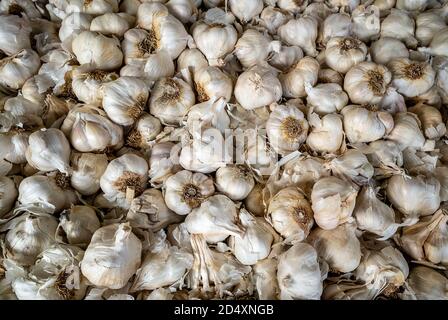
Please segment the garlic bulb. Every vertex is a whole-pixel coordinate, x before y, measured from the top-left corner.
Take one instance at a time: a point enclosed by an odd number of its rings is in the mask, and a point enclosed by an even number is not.
[[[289,300],[296,299],[311,299],[316,300],[320,299],[322,292],[321,270],[320,269],[316,250],[308,244],[304,243],[297,243],[279,256],[277,276],[277,280],[280,288],[280,299],[285,299]]]
[[[12,208],[17,198],[18,194],[18,192],[14,183],[11,179],[5,176],[1,176],[3,177],[0,177],[0,217],[4,215],[9,212]]]
[[[321,153],[336,153],[343,147],[344,133],[341,117],[335,114],[328,114],[321,117],[315,113],[311,113],[308,117],[308,122],[310,126],[310,131],[307,138],[306,144],[314,151]]]
[[[448,168],[447,168],[443,166],[439,167],[434,168],[434,174],[436,178],[439,182],[441,186],[440,193],[440,198],[442,202],[448,200]]]
[[[119,289],[125,286],[128,281],[140,265],[142,245],[140,240],[132,233],[132,229],[129,224],[112,224],[96,230],[86,251],[83,259],[81,263],[81,270],[83,275],[92,283],[97,286],[106,287],[112,289]]]
[[[212,179],[201,173],[193,173],[187,170],[183,170],[168,178],[165,182],[164,196],[167,207],[180,215],[186,215],[190,213],[192,209],[199,207],[201,203],[214,193],[215,189]]]
[[[189,23],[193,23],[197,20],[198,12],[197,4],[192,0],[170,0],[165,4],[171,14],[181,21],[181,22],[185,24]]]
[[[106,198],[114,202],[121,207],[128,208],[134,196],[139,196],[144,191],[148,177],[148,164],[146,160],[134,154],[128,153],[116,158],[109,163],[103,175],[101,176],[100,183],[101,188],[104,193]]]
[[[402,10],[396,9],[391,9],[391,13],[381,22],[381,37],[390,37],[398,39],[404,42],[408,47],[413,48],[417,47],[418,41],[414,38],[415,24],[413,19],[409,16],[407,12]]]
[[[399,40],[395,38],[391,37],[383,37],[372,43],[370,48],[370,52],[372,59],[375,63],[384,65],[388,63],[392,60],[398,58],[409,58],[409,52],[405,45]]]
[[[266,124],[266,129],[270,144],[278,153],[284,155],[289,153],[298,149],[303,142],[305,142],[307,136],[309,125],[302,112],[298,109],[292,106],[279,105],[275,105],[273,111],[272,111]]]
[[[342,109],[343,120],[344,124],[344,130],[350,143],[371,142],[380,139],[390,133],[394,127],[394,119],[389,113],[381,111],[370,110],[366,108],[354,105],[350,105]]]
[[[184,69],[188,69],[194,74],[195,71],[203,68],[208,67],[208,62],[204,55],[201,52],[201,51],[195,48],[191,49],[187,48],[180,54],[177,60],[177,69],[179,72]]]
[[[446,132],[446,127],[442,120],[442,116],[440,112],[437,108],[420,103],[413,107],[409,108],[409,111],[416,114],[421,122],[425,135],[429,139],[438,139],[444,136]]]
[[[115,124],[106,117],[106,113],[102,110],[91,105],[84,105],[71,110],[68,114],[63,123],[61,129],[66,135],[70,137],[70,141],[74,148],[81,152],[87,152],[102,151],[107,148],[116,149],[120,148],[123,144],[123,130],[120,126]]]
[[[14,15],[2,15],[0,18],[0,24],[2,27],[0,30],[0,49],[7,55],[13,55],[22,50],[22,49],[26,49],[31,48],[30,39],[31,27],[27,20]]]
[[[145,66],[144,65],[145,78],[151,81],[156,81],[164,77],[169,77],[173,76],[175,67],[173,62],[165,50],[162,50],[158,52],[150,55],[147,60]]]
[[[277,259],[267,259],[261,260],[256,263],[253,268],[255,285],[257,292],[259,300],[273,300],[277,299],[280,291],[279,285],[277,279]]]
[[[266,28],[271,34],[275,34],[278,28],[292,18],[292,14],[289,12],[273,6],[268,6],[263,9],[260,16],[261,21]]]
[[[141,114],[145,108],[149,95],[148,89],[144,81],[131,77],[120,77],[119,79],[110,82],[104,85],[103,90],[103,94],[102,105],[109,118],[116,123],[125,126],[132,125]]]
[[[379,178],[389,176],[395,173],[400,173],[401,171],[400,167],[403,165],[403,156],[398,144],[392,141],[384,140],[379,140],[372,142],[364,148],[361,147],[360,149],[367,157],[370,163],[374,166],[375,170],[375,176]]]
[[[426,92],[434,85],[435,73],[430,64],[423,62],[418,62],[410,60],[406,58],[398,58],[393,60],[388,64],[393,76],[391,84],[398,89],[397,91],[407,97],[413,97],[418,96]]]
[[[318,35],[318,20],[312,16],[308,16],[304,15],[297,19],[290,20],[285,24],[279,27],[277,32],[281,40],[289,45],[293,45],[301,47],[305,51],[306,55],[314,57],[318,54],[315,43]],[[296,36],[300,33],[300,37]]]
[[[433,214],[438,208],[440,204],[440,184],[436,178],[420,176],[414,177],[398,175],[393,175],[388,181],[386,190],[389,201],[402,213],[406,216],[424,216]]]
[[[41,14],[32,1],[28,0],[7,0],[2,2],[0,5],[0,10],[3,14],[7,15],[5,14],[20,16],[26,15],[29,18],[40,18]]]
[[[176,150],[176,145],[171,142],[162,142],[154,145],[151,149],[151,153],[149,159],[150,168],[149,172],[149,176],[150,182],[152,186],[157,187],[161,186],[169,177],[182,169],[182,168],[172,157],[172,151]]]
[[[448,27],[446,27],[435,34],[429,45],[429,47],[425,48],[426,47],[422,47],[418,49],[420,51],[429,53],[434,56],[443,56],[448,57],[448,48],[447,44],[448,34]]]
[[[392,80],[392,76],[390,72],[386,67],[370,62],[361,62],[350,69],[347,73],[344,80],[344,89],[348,94],[352,103],[361,104],[374,104],[379,103],[386,92],[387,87]]]
[[[303,58],[303,52],[301,48],[297,46],[288,46],[282,45],[284,46],[278,47],[273,46],[271,53],[269,54],[268,63],[275,68],[283,72],[287,72],[292,66],[299,62],[299,60]]]
[[[34,51],[30,49],[23,49],[15,54],[0,60],[0,86],[8,90],[17,91],[24,84],[27,79],[36,74],[40,66],[40,60],[38,54]]]
[[[198,48],[206,57],[210,65],[223,65],[225,57],[233,50],[238,39],[237,32],[232,25],[235,18],[229,13],[225,13],[221,8],[214,8],[209,10],[205,13],[204,20],[200,20],[193,26],[192,33],[193,38]]]
[[[405,299],[432,300],[448,300],[448,294],[446,288],[448,284],[448,279],[440,273],[433,269],[423,266],[415,266],[411,271],[408,278],[407,283],[409,287],[409,293],[406,292],[403,294]]]
[[[19,194],[18,201],[25,206],[37,206],[44,209],[48,213],[59,212],[64,209],[68,208],[73,204],[77,202],[77,197],[73,190],[70,189],[69,178],[58,172],[58,173],[49,176],[35,175],[26,178],[19,184]]]
[[[133,228],[137,228],[148,229],[155,232],[173,223],[180,222],[181,217],[169,209],[166,205],[161,191],[154,189],[147,189],[139,196],[133,199],[126,217],[127,220]]]
[[[130,29],[135,19],[133,16],[122,13],[106,13],[96,17],[91,21],[90,31],[98,32],[105,35],[114,35],[122,37],[127,30]]]
[[[421,127],[421,123],[417,116],[413,113],[407,112],[399,112],[394,117],[394,127],[387,137],[387,139],[396,142],[401,150],[403,150],[409,147],[419,150],[425,147],[425,138],[420,128]]]
[[[186,124],[189,132],[195,137],[200,137],[203,131],[209,128],[215,128],[219,130],[222,134],[225,134],[225,130],[230,128],[230,118],[226,111],[226,105],[227,107],[226,99],[220,97],[216,102],[214,97],[213,99],[207,101],[193,106],[188,114]]]
[[[161,120],[162,123],[173,124],[179,124],[192,106],[195,104],[195,96],[193,91],[187,83],[181,79],[177,78],[163,78],[156,82],[152,90],[151,96],[149,101],[150,113]]]
[[[353,182],[359,185],[363,185],[367,184],[372,177],[374,173],[374,168],[369,162],[366,156],[361,152],[355,149],[351,149],[346,151],[346,152],[330,161],[327,165],[332,171],[333,175],[349,182]]]
[[[61,214],[60,221],[56,233],[56,239],[63,242],[83,248],[86,248],[90,242],[95,231],[101,227],[101,225],[95,211],[91,207],[85,206],[74,206]]]
[[[431,12],[424,12],[417,15],[416,19],[416,23],[415,36],[421,45],[425,46],[429,45],[434,36],[440,31],[446,27],[446,24],[444,18],[438,14]]]
[[[110,38],[100,33],[91,31],[83,31],[72,40],[72,50],[80,64],[91,64],[96,68],[102,70],[112,70],[121,66],[123,58],[123,55],[120,46],[120,42],[115,38]]]
[[[152,40],[151,36],[149,32],[143,29],[137,28],[127,30],[124,34],[123,39],[121,43],[122,50],[124,55],[124,63],[128,64],[138,59],[142,59],[147,58],[151,55],[152,51],[152,46],[151,42]]]
[[[352,25],[351,29],[354,35],[360,40],[364,42],[378,38],[380,34],[381,29],[380,18],[380,10],[376,6],[372,5],[366,5],[369,3],[359,5],[359,6],[353,10],[351,15]]]
[[[357,191],[350,183],[335,177],[323,177],[314,184],[311,195],[312,208],[314,213],[314,219],[319,227],[326,230],[331,230],[348,221],[352,220],[351,216],[355,206]]]
[[[67,6],[64,10],[68,13],[75,12],[82,12],[87,13],[93,15],[99,15],[104,14],[110,12],[114,12],[118,11],[118,0],[94,0],[86,5],[82,0],[69,0]]]
[[[267,212],[267,219],[277,232],[282,235],[287,243],[294,243],[302,241],[307,237],[313,225],[313,213],[310,204],[300,189],[293,187],[288,187],[281,190],[270,200]]]
[[[320,69],[318,75],[318,82],[323,83],[335,83],[341,86],[342,88],[344,78],[341,74],[334,70],[329,68],[324,68],[326,69]]]
[[[236,44],[234,52],[240,62],[246,69],[258,64],[262,64],[265,60],[266,61],[271,51],[278,48],[281,44],[277,42],[273,42],[268,36],[261,33],[256,30],[252,29],[247,29],[243,34],[238,40]]]
[[[230,9],[235,16],[243,23],[251,21],[254,17],[259,15],[263,9],[263,0],[250,0],[243,2],[236,0],[229,0]]]
[[[70,180],[71,186],[76,190],[83,195],[94,195],[100,188],[100,179],[107,167],[108,163],[108,159],[106,154],[84,153],[77,153],[73,152],[71,156],[71,166],[72,170]]]
[[[251,172],[247,167],[243,166],[228,166],[219,168],[216,172],[216,186],[218,190],[231,199],[235,201],[241,200],[245,199],[250,192],[254,186],[255,182]]]
[[[305,85],[308,82],[312,87],[316,84],[318,77],[319,68],[319,64],[316,60],[308,56],[303,58],[288,71],[280,75],[280,80],[282,84],[284,95],[287,97],[301,97],[306,96]]]
[[[367,46],[362,42],[354,38],[348,37],[334,37],[330,38],[326,46],[325,53],[325,61],[328,66],[333,69],[339,72],[344,73],[348,72],[353,66],[365,60],[367,53]]]
[[[93,17],[89,14],[78,12],[74,12],[69,14],[62,20],[60,28],[58,34],[61,41],[66,45],[68,49],[71,49],[71,44],[74,38],[83,31],[90,30],[91,20],[92,22]]]
[[[218,98],[225,98],[226,101],[229,101],[232,95],[233,87],[232,81],[229,76],[228,76],[217,67],[210,66],[202,68],[194,70],[194,82],[198,101],[202,102]]]
[[[22,265],[33,265],[38,255],[43,251],[55,243],[54,235],[57,227],[57,220],[53,217],[45,214],[33,215],[29,213],[25,213],[11,221],[11,224],[7,226],[9,230],[6,234],[5,239],[6,257],[13,260]]]
[[[397,0],[396,3],[396,7],[399,9],[409,11],[420,11],[424,10],[427,5],[429,1],[427,0]]]
[[[319,84],[313,88],[307,81],[304,86],[307,94],[307,104],[312,107],[313,107],[313,111],[320,115],[325,114],[334,113],[344,108],[348,102],[348,98],[347,94],[343,91],[341,86],[336,83],[329,83]]]
[[[356,269],[360,263],[361,257],[362,255],[360,247],[360,243],[355,233],[357,225],[345,223],[331,230],[326,230],[319,228],[313,230],[308,239],[309,243],[315,248],[319,256],[327,262],[331,270],[338,272],[350,272]]]
[[[328,16],[323,22],[320,32],[319,37],[319,41],[326,45],[331,38],[340,37],[349,37],[352,23],[349,15],[342,13],[333,13]]]
[[[162,128],[161,122],[155,117],[147,113],[143,112],[141,116],[137,119],[133,129],[129,133],[126,140],[126,144],[132,147],[137,148],[141,148],[145,149],[150,147],[152,142],[157,136],[161,132]]]
[[[137,25],[149,32],[149,37],[145,38],[145,44],[149,50],[157,52],[163,50],[165,50],[172,59],[176,59],[185,48],[189,37],[183,25],[179,20],[169,13],[168,9],[163,4],[144,2],[138,7],[137,18]]]

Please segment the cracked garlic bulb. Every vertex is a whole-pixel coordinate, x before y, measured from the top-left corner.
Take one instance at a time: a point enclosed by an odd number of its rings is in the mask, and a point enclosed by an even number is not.
[[[361,41],[357,39],[349,37],[333,37],[327,42],[325,52],[325,61],[328,66],[336,71],[343,73],[347,72],[355,65],[365,60],[367,53],[367,46]]]
[[[404,58],[398,58],[389,62],[388,66],[392,74],[392,80],[391,85],[397,88],[397,91],[407,97],[416,97],[428,91],[433,86],[435,78],[435,72],[432,68],[431,65],[425,62],[419,62]]]
[[[100,287],[106,287],[112,289],[119,289],[125,286],[128,281],[135,273],[141,262],[142,243],[134,234],[131,227],[127,222],[120,224],[112,224],[101,228],[95,231],[90,243],[85,252],[83,260],[81,262],[81,270],[83,275],[93,284]]]
[[[295,187],[288,187],[281,190],[270,199],[267,211],[266,217],[268,221],[278,233],[282,235],[287,243],[294,243],[302,241],[307,237],[314,223],[312,210],[309,202],[301,190]]]
[[[289,20],[287,23],[279,27],[277,33],[281,40],[289,45],[293,45],[301,47],[303,49],[307,56],[311,56],[313,57],[317,56],[318,52],[316,49],[316,41],[318,34],[318,21],[314,16],[304,15],[298,18]]]
[[[333,113],[339,111],[345,107],[348,102],[348,98],[347,94],[343,91],[341,86],[336,83],[327,83],[319,84],[312,88],[311,84],[306,82],[304,86],[305,90],[307,94],[307,106],[313,107],[313,111],[321,115]]]
[[[18,191],[13,180],[8,177],[4,176],[0,176],[0,218],[11,210],[16,200],[18,195]]]
[[[324,153],[336,153],[343,148],[344,142],[344,137],[343,124],[340,116],[336,114],[327,114],[321,117],[316,113],[311,113],[308,117],[308,122],[310,126],[310,131],[307,138],[306,143],[313,151]]]
[[[279,76],[283,89],[283,95],[287,97],[298,98],[306,96],[307,94],[305,87],[307,83],[312,86],[316,85],[318,79],[318,75],[320,66],[317,60],[308,56],[301,59],[288,70]]]
[[[255,181],[253,177],[253,173],[245,166],[237,165],[235,166],[228,166],[219,168],[216,172],[215,178],[216,184],[217,189],[232,200],[237,201],[245,199],[255,185]]]
[[[152,144],[157,136],[162,130],[162,125],[159,119],[143,111],[141,115],[136,121],[133,127],[126,138],[126,144],[134,148],[140,149],[148,149]]]

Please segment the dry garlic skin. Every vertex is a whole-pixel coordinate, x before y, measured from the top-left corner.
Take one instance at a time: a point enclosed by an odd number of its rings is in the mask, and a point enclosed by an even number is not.
[[[365,60],[367,53],[367,46],[361,41],[357,39],[348,37],[334,37],[329,40],[326,46],[325,53],[325,60],[327,65],[331,68],[339,72],[344,73],[348,72],[350,68],[359,63]]]
[[[386,37],[392,37],[403,41],[408,47],[415,48],[419,42],[414,38],[415,26],[415,21],[406,11],[402,10],[395,9],[391,9],[391,13],[381,22],[381,36]]]
[[[284,24],[293,17],[291,13],[282,9],[271,6],[267,6],[261,11],[260,18],[264,25],[271,34],[275,34],[278,28],[279,27]]]
[[[94,234],[89,245],[86,250],[81,265],[82,274],[93,284],[100,287],[106,287],[112,289],[119,289],[125,286],[128,281],[137,270],[141,262],[142,243],[134,234],[129,224],[112,224],[98,229]]]
[[[195,69],[194,75],[194,79],[195,87],[197,94],[198,102],[204,102],[212,99],[223,98],[227,101],[229,101],[232,95],[233,88],[233,84],[231,78],[217,67],[211,66]]]
[[[277,260],[268,258],[267,259],[261,260],[256,263],[253,268],[255,285],[257,292],[259,300],[271,300],[278,299],[278,295],[280,291],[279,285],[277,279]]]
[[[277,232],[289,242],[294,242],[303,241],[308,235],[313,225],[313,213],[310,204],[303,194],[298,188],[293,187],[289,187],[279,191],[270,201],[267,211],[267,218]]]
[[[432,106],[420,103],[408,109],[411,112],[417,115],[422,124],[422,128],[426,137],[429,139],[438,139],[444,136],[446,132],[446,126],[443,120],[441,112],[436,108]]]
[[[266,129],[270,144],[275,150],[277,152],[284,155],[296,150],[297,150],[306,139],[309,127],[308,123],[303,113],[299,109],[292,106],[280,105],[273,105],[274,110],[272,111],[266,124]]]
[[[283,95],[287,97],[294,98],[298,98],[306,96],[307,94],[305,87],[307,83],[312,86],[313,86],[317,83],[319,70],[320,66],[317,60],[308,56],[301,59],[288,70],[280,75],[279,78],[281,82],[283,90]]]
[[[370,62],[361,62],[350,69],[347,73],[344,80],[344,90],[347,92],[352,103],[361,104],[374,104],[379,103],[386,92],[387,87],[392,80],[392,76],[389,70],[384,66]]]
[[[321,277],[321,272],[316,251],[313,247],[305,243],[297,243],[291,247],[278,258],[277,279],[280,289],[280,299],[285,300],[306,300],[310,299],[315,300],[319,300],[323,289]]]
[[[422,149],[424,147],[426,140],[421,130],[421,123],[417,116],[413,113],[407,112],[399,112],[394,117],[394,127],[387,137],[387,139],[396,142],[399,147],[401,151],[409,147],[418,150]]]
[[[164,193],[166,205],[172,210],[178,214],[182,215],[186,215],[190,213],[192,209],[199,207],[201,203],[214,193],[215,189],[213,179],[201,173],[194,173],[187,170],[183,170],[168,178],[165,182]]]
[[[243,2],[236,0],[229,0],[230,9],[235,16],[242,22],[248,22],[254,17],[259,15],[263,9],[263,0],[248,0]]]
[[[34,51],[30,49],[23,49],[15,54],[8,57],[3,58],[0,62],[0,85],[6,89],[16,91],[21,88],[25,81],[35,74],[36,74],[40,66],[40,62],[39,55]]]
[[[415,36],[422,46],[427,46],[438,32],[446,27],[445,19],[440,15],[434,12],[425,12],[418,14],[415,20],[416,24]]]
[[[94,195],[100,188],[100,179],[107,167],[108,163],[107,154],[83,153],[74,153],[73,151],[71,158],[71,164],[72,170],[70,180],[72,187],[83,195]]]
[[[248,68],[254,65],[262,63],[267,60],[268,56],[271,51],[271,39],[267,36],[253,29],[247,29],[243,34],[238,40],[235,47],[235,53],[238,59],[244,67]]]

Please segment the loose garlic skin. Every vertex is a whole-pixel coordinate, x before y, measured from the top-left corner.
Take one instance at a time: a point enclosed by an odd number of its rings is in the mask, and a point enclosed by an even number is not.
[[[108,165],[104,173],[100,179],[100,183],[101,189],[104,193],[106,198],[121,207],[125,208],[129,208],[130,202],[134,196],[139,196],[144,190],[146,186],[148,177],[148,164],[146,160],[137,155],[128,153],[121,156],[111,161]],[[132,197],[127,196],[129,193],[133,194]]]
[[[283,95],[287,97],[293,98],[297,98],[306,96],[305,84],[308,83],[313,86],[317,83],[319,68],[319,63],[313,58],[307,56],[303,58],[289,70],[279,76],[283,89]]]
[[[351,221],[357,195],[357,190],[348,182],[332,176],[333,177],[324,177],[318,180],[313,186],[311,194],[311,201],[314,214],[314,219],[319,227],[325,230],[331,230],[336,228],[343,223]]]
[[[70,172],[69,162],[71,150],[70,145],[63,132],[54,128],[44,129],[32,133],[29,137],[29,145],[26,152],[26,156],[28,163],[37,169],[45,172],[57,170],[66,174]]]
[[[255,181],[250,170],[244,166],[228,166],[219,168],[216,172],[216,186],[218,190],[231,199],[235,201],[239,201],[245,199],[255,185]]]
[[[263,5],[263,0],[248,0],[243,2],[236,0],[229,0],[230,9],[233,14],[243,23],[251,21],[254,17],[259,15],[262,11],[264,6]]]
[[[282,105],[275,105],[273,111],[272,111],[266,124],[266,129],[270,144],[278,154],[285,155],[298,149],[306,139],[309,127],[308,123],[303,113],[295,107]]]
[[[348,101],[348,97],[339,84],[335,83],[329,83],[319,84],[313,88],[309,83],[305,83],[304,87],[307,94],[307,104],[309,107],[313,107],[313,111],[320,115],[335,113],[343,109],[347,105]]]
[[[279,285],[277,279],[277,260],[268,258],[267,259],[261,260],[256,263],[253,268],[255,285],[257,292],[259,300],[273,300],[277,299],[280,291]]]
[[[3,27],[0,31],[0,49],[7,55],[13,55],[23,49],[31,48],[30,38],[29,37],[32,30],[31,27],[27,21],[17,16],[13,15],[2,15],[0,18],[0,25]]]
[[[36,74],[40,66],[40,60],[38,54],[34,51],[30,49],[23,49],[15,54],[0,60],[0,85],[5,88],[10,90],[17,91],[24,84],[27,79]]]
[[[376,39],[380,34],[381,29],[380,20],[380,14],[379,10],[375,6],[363,4],[354,9],[351,14],[351,20],[352,22],[351,26],[352,34],[362,41],[365,42]]]
[[[318,53],[316,49],[316,44],[315,44],[318,34],[318,23],[317,19],[311,16],[306,16],[306,15],[296,19],[290,20],[285,24],[279,27],[278,34],[281,40],[289,45],[293,45],[301,47],[303,49],[307,56],[315,57]],[[297,37],[298,33],[302,36]]]
[[[120,77],[119,79],[110,82],[104,85],[103,92],[102,106],[109,118],[116,123],[123,126],[127,126],[132,125],[145,109],[149,94],[148,88],[144,81],[131,77]]]
[[[195,69],[194,76],[194,81],[195,87],[197,94],[198,102],[204,102],[212,99],[223,98],[227,101],[229,101],[232,95],[233,87],[232,79],[217,67],[210,66],[205,68]]]
[[[329,39],[326,46],[325,53],[325,61],[328,66],[333,69],[337,71],[342,73],[346,73],[355,65],[365,60],[367,53],[367,47],[364,43],[359,40],[353,38],[347,37],[335,37]]]
[[[163,78],[156,82],[153,88],[149,102],[149,109],[151,114],[159,119],[162,123],[166,124],[179,125],[189,110],[195,103],[195,94],[189,85],[181,79],[177,78]]]
[[[375,63],[385,65],[394,59],[399,58],[409,58],[409,52],[405,45],[399,40],[395,38],[389,37],[382,37],[374,42],[372,44],[370,48],[370,52],[372,59]]]
[[[161,186],[169,177],[178,172],[182,170],[181,166],[175,163],[171,158],[171,152],[175,149],[176,145],[171,142],[162,142],[154,145],[151,149],[151,153],[149,159],[150,170],[149,171],[149,180],[152,186],[157,187]]]
[[[294,243],[302,241],[307,237],[313,225],[313,213],[310,204],[303,194],[298,188],[292,187],[288,187],[279,191],[270,201],[267,210],[267,214],[266,216],[268,221],[278,233],[284,237],[287,243]]]
[[[386,92],[387,87],[392,79],[392,74],[386,67],[370,62],[361,62],[350,69],[347,73],[344,80],[344,90],[347,92],[352,103],[361,104],[376,104],[380,102]]]
[[[111,70],[119,68],[122,64],[123,56],[120,46],[120,42],[115,38],[110,38],[101,34],[101,33],[89,31],[83,31],[72,40],[72,50],[80,64],[92,64],[96,68],[102,70]]]
[[[83,195],[94,195],[100,188],[100,179],[107,167],[108,163],[107,154],[83,153],[77,153],[73,152],[71,158],[71,166],[72,170],[70,180],[72,187]]]
[[[427,105],[420,103],[410,108],[409,107],[409,111],[417,115],[422,124],[422,128],[426,137],[429,139],[439,139],[446,134],[446,126],[443,122],[442,116],[439,110],[432,106]]]
[[[69,14],[62,20],[58,35],[60,40],[67,45],[68,49],[71,49],[71,44],[73,40],[77,35],[83,31],[87,31],[91,29],[90,28],[91,22],[93,18],[91,15],[84,13],[78,12],[74,12]]]
[[[318,256],[314,248],[308,244],[304,243],[297,243],[280,255],[277,270],[277,279],[280,289],[280,299],[284,300],[303,299],[319,300],[321,296],[323,288],[321,278],[322,278],[318,260]]]
[[[333,154],[338,152],[342,148],[344,136],[343,125],[341,117],[335,114],[327,114],[320,118],[316,113],[313,113],[308,116],[308,122],[310,126],[310,131],[307,138],[306,143],[312,150],[323,154],[328,153]]]
[[[1,176],[0,179],[0,218],[11,210],[16,200],[18,195],[18,191],[14,183],[10,178],[5,176]]]
[[[201,173],[194,173],[190,171],[184,170],[171,176],[165,181],[164,190],[165,201],[168,208],[180,215],[188,215],[194,208],[199,207],[202,202],[214,194],[215,190],[213,179]]]
[[[297,46],[284,46],[284,45],[279,48],[277,47],[273,48],[273,51],[269,54],[268,63],[275,68],[283,72],[287,72],[292,66],[299,62],[303,57],[303,52],[301,48]]]
[[[130,29],[135,19],[133,16],[122,13],[106,13],[96,17],[91,21],[90,31],[98,32],[105,35],[114,35],[120,37],[122,37],[127,30]]]
[[[125,286],[128,281],[137,270],[141,262],[142,243],[134,234],[129,224],[113,224],[98,229],[94,234],[90,243],[85,252],[81,265],[82,274],[93,284],[100,287],[106,287],[112,289],[119,289]]]

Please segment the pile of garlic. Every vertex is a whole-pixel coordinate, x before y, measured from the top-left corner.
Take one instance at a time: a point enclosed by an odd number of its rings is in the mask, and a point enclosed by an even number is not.
[[[0,0],[0,299],[107,299],[142,300],[179,299],[448,299],[448,134],[448,0],[357,0],[349,1],[243,0]]]

